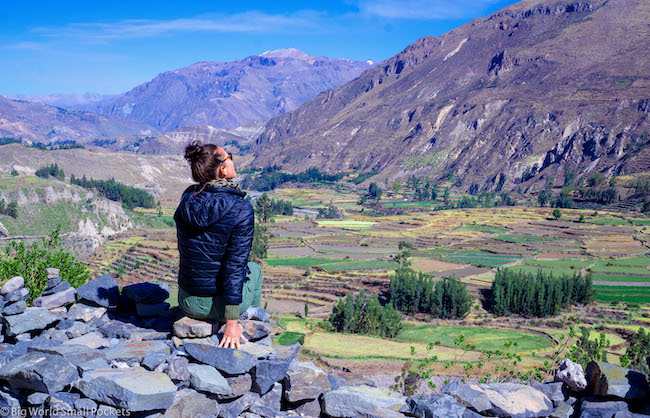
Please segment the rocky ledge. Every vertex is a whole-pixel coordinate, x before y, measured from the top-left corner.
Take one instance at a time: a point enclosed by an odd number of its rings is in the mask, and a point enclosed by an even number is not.
[[[0,356],[0,417],[56,416],[229,417],[323,416],[328,417],[377,417],[400,416],[433,417],[470,417],[489,416],[512,417],[631,417],[650,412],[648,380],[640,373],[599,362],[591,362],[584,372],[581,366],[564,360],[552,383],[532,385],[509,383],[472,384],[456,381],[442,387],[441,394],[409,397],[368,385],[350,385],[338,377],[327,373],[312,363],[297,360],[300,344],[285,346],[272,344],[273,322],[268,312],[260,308],[249,308],[240,319],[248,342],[239,351],[217,347],[221,333],[208,323],[185,318],[164,302],[169,296],[169,288],[165,284],[143,283],[124,287],[121,293],[113,278],[104,276],[75,289],[59,278],[57,269],[48,269],[49,280],[45,292],[28,307],[29,292],[21,277],[12,278],[0,289],[2,313]]]

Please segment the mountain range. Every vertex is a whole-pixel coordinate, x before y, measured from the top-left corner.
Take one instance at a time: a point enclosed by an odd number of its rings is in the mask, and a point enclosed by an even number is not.
[[[185,126],[208,125],[216,128],[231,129],[253,121],[264,121],[285,112],[295,109],[321,92],[340,86],[360,75],[365,70],[372,67],[373,63],[313,56],[295,49],[282,49],[230,62],[198,62],[187,67],[162,73],[150,81],[142,84],[126,92],[80,108],[107,116],[115,116],[146,123],[163,133]]]
[[[650,131],[650,2],[643,0],[594,0],[572,1],[524,0],[486,17],[476,19],[441,36],[421,38],[398,54],[341,87],[323,92],[300,108],[271,119],[253,146],[254,164],[261,167],[277,163],[294,172],[313,166],[335,172],[352,169],[362,172],[379,171],[370,181],[387,178],[403,180],[411,176],[454,179],[455,186],[470,192],[508,190],[520,185],[524,191],[540,190],[549,178],[562,185],[562,176],[575,171],[579,177],[596,170],[611,175],[649,169]]]

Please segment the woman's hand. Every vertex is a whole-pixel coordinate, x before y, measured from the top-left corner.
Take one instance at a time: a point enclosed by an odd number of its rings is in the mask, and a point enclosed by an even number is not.
[[[244,337],[238,322],[238,320],[227,320],[225,329],[224,334],[218,346],[219,347],[240,349],[240,340],[244,342],[248,342],[248,340]]]

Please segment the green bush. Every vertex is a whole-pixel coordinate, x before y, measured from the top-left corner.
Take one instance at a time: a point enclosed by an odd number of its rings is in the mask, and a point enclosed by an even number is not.
[[[60,277],[74,287],[78,287],[86,282],[90,272],[87,267],[76,261],[74,256],[63,249],[60,234],[61,227],[59,224],[56,229],[51,232],[49,237],[43,238],[41,243],[35,243],[28,247],[22,242],[11,241],[5,249],[5,253],[0,255],[0,279],[3,283],[15,276],[22,276],[25,280],[25,285],[30,291],[29,304],[35,298],[41,295],[47,286],[47,268],[56,268],[60,270]]]
[[[338,303],[333,306],[333,310],[329,318],[332,331],[336,332],[353,333],[378,336],[392,338],[401,330],[402,326],[400,313],[394,309],[391,302],[384,306],[381,305],[376,295],[369,298],[362,289],[358,295],[350,294],[344,300],[340,297]]]
[[[621,366],[625,367],[629,367],[642,372],[646,374],[650,374],[650,365],[647,360],[650,356],[650,332],[646,332],[645,328],[642,327],[630,340],[630,345],[627,349],[625,354],[620,357]]]

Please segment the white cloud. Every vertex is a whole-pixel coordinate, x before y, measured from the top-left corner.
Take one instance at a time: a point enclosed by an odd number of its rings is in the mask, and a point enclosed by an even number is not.
[[[195,17],[170,20],[125,20],[108,23],[74,23],[60,28],[42,27],[33,29],[44,37],[55,38],[69,38],[82,39],[89,42],[104,42],[116,39],[129,39],[161,36],[184,32],[217,32],[240,33],[285,33],[311,31],[317,28],[325,28],[326,15],[322,13],[313,11],[304,11],[288,14],[280,14],[274,15],[254,11],[231,15],[204,15]]]
[[[485,7],[498,2],[498,0],[358,0],[357,5],[362,13],[371,16],[394,19],[431,20],[454,19],[463,18],[474,15],[478,12],[482,11]]]

